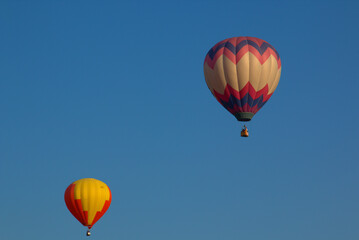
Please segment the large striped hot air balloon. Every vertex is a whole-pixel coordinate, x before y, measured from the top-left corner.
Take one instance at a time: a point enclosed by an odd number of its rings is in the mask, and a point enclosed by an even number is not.
[[[281,73],[281,61],[278,53],[267,41],[252,37],[234,37],[222,41],[218,43],[210,49],[205,58],[204,67],[205,80],[210,90],[214,96],[220,103],[224,107],[240,121],[250,121],[255,114],[259,111],[272,95],[278,84]]]
[[[95,223],[103,216],[108,209],[111,203],[111,192],[108,186],[104,182],[91,178],[85,178],[76,181],[69,185],[65,192],[65,202],[67,207],[74,217],[83,225],[88,227],[87,236],[90,236],[90,230]]]

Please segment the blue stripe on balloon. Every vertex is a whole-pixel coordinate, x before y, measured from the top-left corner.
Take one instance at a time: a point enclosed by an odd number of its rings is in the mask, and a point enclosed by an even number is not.
[[[267,49],[267,48],[271,48],[275,53],[277,55],[277,59],[279,59],[280,58],[278,53],[269,43],[265,42],[264,41],[260,47],[258,44],[251,40],[243,40],[235,46],[231,43],[228,41],[224,43],[219,44],[216,48],[217,49],[211,48],[207,54],[213,61],[213,59],[214,57],[219,50],[225,47],[226,48],[234,54],[237,54],[244,46],[249,45],[253,47],[262,55]]]
[[[267,101],[263,101],[263,95],[255,99],[253,99],[248,93],[245,95],[240,99],[237,98],[231,94],[228,101],[224,101],[220,99],[219,100],[222,105],[228,110],[232,110],[236,107],[234,106],[242,107],[246,104],[248,103],[248,104],[251,108],[256,106],[257,105],[259,111],[260,107],[261,109]]]

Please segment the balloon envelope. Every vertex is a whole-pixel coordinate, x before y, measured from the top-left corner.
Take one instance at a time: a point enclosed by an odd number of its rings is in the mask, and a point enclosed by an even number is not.
[[[204,72],[207,85],[214,96],[224,107],[240,121],[250,121],[253,116],[259,111],[272,95],[278,84],[281,73],[281,61],[278,53],[268,42],[254,37],[234,37],[222,41],[218,43],[210,49],[205,58],[204,65]]]
[[[81,223],[86,226],[90,229],[104,214],[110,206],[112,197],[111,192],[109,188],[106,184],[101,181],[91,178],[84,178],[76,181],[69,185],[65,192],[65,196],[64,196],[67,207],[74,217]]]

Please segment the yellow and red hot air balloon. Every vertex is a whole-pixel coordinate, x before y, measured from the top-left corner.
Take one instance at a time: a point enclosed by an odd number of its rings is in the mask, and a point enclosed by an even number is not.
[[[281,61],[278,53],[267,41],[252,37],[235,37],[221,41],[211,48],[207,54],[204,63],[204,74],[207,85],[213,95],[220,103],[224,107],[240,121],[250,121],[255,114],[259,111],[272,95],[278,84],[281,73]],[[248,136],[248,132],[246,128],[242,131],[242,136]]]
[[[112,198],[110,189],[104,182],[91,178],[85,178],[76,181],[69,185],[65,192],[65,202],[68,209],[77,220],[83,225],[88,227],[87,236],[90,236],[90,230],[95,223],[103,216],[108,209],[111,203]]]

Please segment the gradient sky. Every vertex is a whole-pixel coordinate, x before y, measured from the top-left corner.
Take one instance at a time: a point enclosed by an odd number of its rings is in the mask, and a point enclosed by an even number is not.
[[[16,1],[0,1],[0,179],[2,186],[0,193],[0,240],[34,239],[39,240],[86,239],[85,229],[68,211],[63,200],[66,187],[79,178],[92,177],[104,181],[112,190],[113,198],[111,208],[94,227],[91,239],[158,240],[289,240],[359,240],[359,113],[357,95],[359,89],[358,44],[359,1],[177,1]],[[217,41],[236,36],[252,36],[266,40],[276,48],[282,59],[282,76],[275,94],[249,124],[251,137],[240,138],[241,124],[213,98],[204,81],[203,62],[207,52]]]

